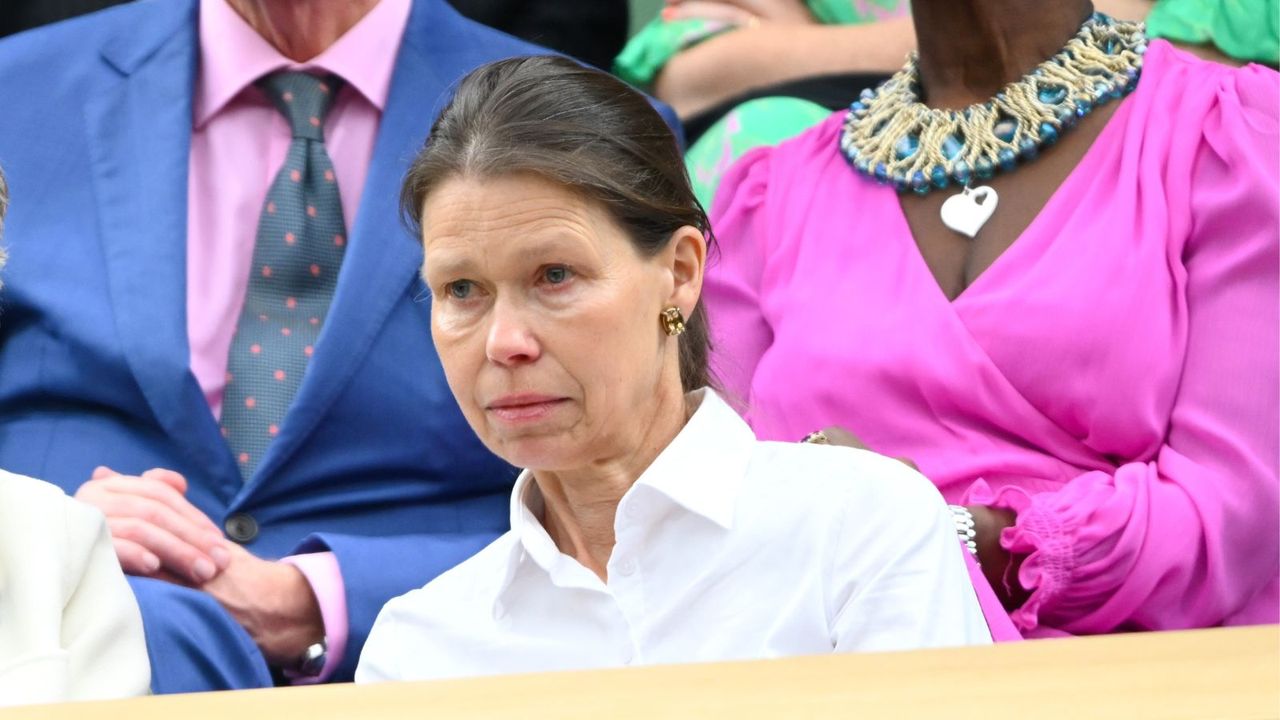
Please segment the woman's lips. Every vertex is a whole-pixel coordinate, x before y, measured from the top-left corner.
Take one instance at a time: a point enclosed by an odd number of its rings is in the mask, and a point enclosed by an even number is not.
[[[501,397],[489,403],[486,407],[487,411],[501,421],[513,424],[525,423],[540,420],[548,415],[568,400],[564,398],[537,394],[518,394]]]

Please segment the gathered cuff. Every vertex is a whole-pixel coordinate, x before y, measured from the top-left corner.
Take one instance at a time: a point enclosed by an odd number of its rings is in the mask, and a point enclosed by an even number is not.
[[[1075,522],[1046,501],[1055,494],[1041,493],[1034,496],[1019,487],[1006,486],[995,492],[980,478],[966,492],[963,502],[967,505],[979,505],[1013,511],[1016,517],[1015,524],[1001,531],[1000,544],[1009,554],[1025,556],[1018,570],[1017,583],[1030,594],[1024,604],[1010,613],[1011,618],[1020,631],[1027,633],[1037,630],[1041,624],[1041,614],[1046,606],[1052,607],[1070,585],[1075,565]],[[1012,593],[1012,584],[1007,570],[1003,579],[1006,593]]]

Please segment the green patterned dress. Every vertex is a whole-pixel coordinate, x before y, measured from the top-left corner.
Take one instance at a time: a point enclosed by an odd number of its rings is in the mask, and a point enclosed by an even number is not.
[[[749,101],[738,106],[712,126],[686,153],[686,163],[697,196],[708,208],[720,178],[728,167],[742,155],[756,147],[773,145],[799,134],[830,114],[830,110],[811,102],[789,97],[768,97]],[[660,17],[654,19],[632,38],[615,62],[614,73],[637,87],[648,88],[662,67],[678,52],[735,27],[727,23],[701,20],[663,21]],[[904,0],[810,0],[806,3],[818,22],[826,24],[863,24],[908,14],[908,2]]]
[[[1280,61],[1280,6],[1277,0],[1158,0],[1146,20],[1149,36],[1163,38],[1176,42],[1196,45],[1213,44],[1224,54],[1238,60],[1261,62],[1275,67]]]

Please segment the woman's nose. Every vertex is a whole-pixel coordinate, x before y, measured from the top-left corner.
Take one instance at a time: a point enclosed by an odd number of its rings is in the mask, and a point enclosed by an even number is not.
[[[532,362],[540,355],[539,345],[521,309],[499,301],[494,307],[491,323],[486,341],[486,354],[488,359],[498,365],[509,366]]]

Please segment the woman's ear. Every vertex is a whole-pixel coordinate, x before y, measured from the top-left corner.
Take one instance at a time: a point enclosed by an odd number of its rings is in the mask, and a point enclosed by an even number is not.
[[[685,225],[675,231],[668,246],[669,258],[673,281],[673,290],[666,306],[677,306],[686,317],[690,317],[700,298],[707,254],[707,241],[702,231],[692,226]]]

